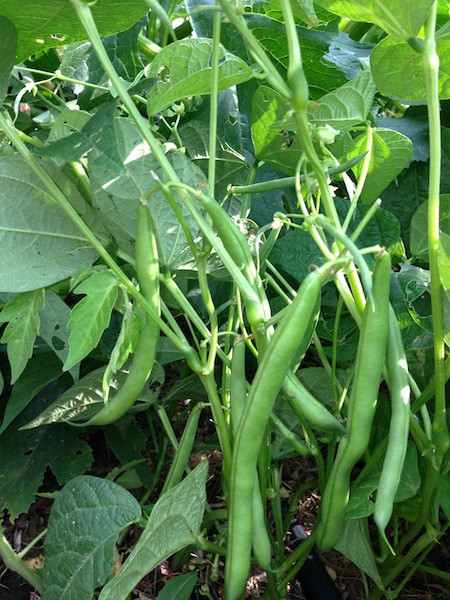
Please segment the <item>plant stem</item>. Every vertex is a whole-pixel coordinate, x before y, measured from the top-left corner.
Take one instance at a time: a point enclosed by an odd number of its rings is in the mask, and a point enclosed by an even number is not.
[[[217,123],[218,109],[219,66],[220,35],[221,29],[221,20],[222,16],[220,11],[216,11],[213,17],[213,36],[211,60],[211,83],[210,104],[209,127],[209,148],[208,171],[208,183],[210,196],[214,196],[215,188],[216,156]]]
[[[430,151],[430,167],[428,197],[428,242],[431,285],[431,297],[433,324],[435,386],[435,409],[432,427],[438,460],[443,458],[450,445],[450,441],[446,416],[445,385],[445,350],[442,301],[439,268],[440,233],[439,228],[440,203],[439,199],[440,185],[441,147],[439,97],[438,79],[439,71],[439,58],[436,51],[435,36],[437,5],[436,0],[431,7],[426,26],[426,34],[422,54],[422,59],[426,85],[429,129]]]
[[[218,0],[221,6],[223,11],[236,29],[241,34],[248,49],[256,62],[264,71],[270,84],[285,98],[290,98],[290,91],[284,80],[259,42],[252,33],[248,27],[243,16],[234,2],[227,0]]]
[[[18,556],[11,546],[2,532],[0,535],[0,554],[6,567],[18,573],[38,591],[42,591],[42,583],[40,577],[29,568]]]

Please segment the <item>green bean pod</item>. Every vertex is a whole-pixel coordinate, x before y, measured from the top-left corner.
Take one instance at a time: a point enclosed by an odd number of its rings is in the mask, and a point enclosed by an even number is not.
[[[210,217],[225,248],[259,298],[259,302],[254,299],[247,297],[243,293],[247,316],[252,329],[256,329],[259,325],[270,313],[264,288],[253,259],[247,239],[233,222],[229,215],[215,199],[205,194],[199,194],[197,198]]]
[[[389,307],[389,288],[391,265],[389,254],[384,251],[376,259],[374,271],[372,292],[367,301],[363,315],[355,365],[355,374],[349,401],[347,435],[342,439],[323,495],[321,509],[321,519],[318,526],[317,545],[323,551],[328,550],[336,544],[342,531],[349,497],[351,470],[367,449],[377,402],[379,388],[385,360],[388,335]]]
[[[159,336],[159,327],[147,314],[145,323],[140,333],[139,340],[130,367],[127,377],[119,390],[100,411],[87,421],[83,426],[101,426],[113,423],[125,414],[133,405],[143,390],[150,376],[154,364]],[[159,311],[159,266],[156,242],[151,223],[151,219],[148,206],[140,201],[137,210],[137,223],[135,249],[136,271],[141,293],[148,302]]]
[[[244,339],[234,344],[231,365],[230,396],[230,408],[232,431],[235,437],[247,400],[247,384],[245,370],[245,359],[246,347]],[[257,469],[255,472],[253,502],[252,527],[252,544],[254,556],[261,567],[266,570],[270,569],[271,553],[271,545],[266,525],[266,513],[258,482]]]
[[[163,494],[180,482],[192,452],[198,426],[199,419],[203,404],[197,403],[193,408],[188,418],[176,452],[161,492]]]
[[[406,454],[409,432],[410,410],[410,391],[406,356],[401,333],[395,313],[390,305],[389,316],[389,334],[387,352],[387,367],[392,410],[389,432],[388,444],[384,460],[375,503],[374,518],[380,533],[389,546],[385,533],[386,527],[392,515],[393,505],[399,483]]]
[[[270,570],[271,556],[271,544],[266,525],[266,509],[258,483],[257,470],[255,474],[252,511],[253,509],[252,522],[252,543],[253,553],[259,566],[266,571]]]
[[[247,399],[247,384],[245,370],[245,363],[246,345],[243,339],[233,345],[233,349],[231,363],[230,390],[230,411],[231,423],[233,435],[236,434],[241,417],[244,411]]]
[[[283,389],[286,394],[287,400],[290,406],[296,414],[304,417],[311,426],[327,431],[333,431],[339,433],[345,433],[346,429],[327,409],[324,405],[313,396],[304,386],[292,371],[289,371],[283,383]]]
[[[313,316],[315,306],[322,285],[328,276],[319,270],[309,274],[302,284],[296,297],[285,313],[269,342],[259,365],[249,393],[244,413],[239,424],[234,446],[229,499],[228,546],[225,579],[225,600],[238,600],[242,596],[250,569],[252,534],[252,519],[255,471],[259,452],[273,405],[292,361],[306,332],[310,320]]]

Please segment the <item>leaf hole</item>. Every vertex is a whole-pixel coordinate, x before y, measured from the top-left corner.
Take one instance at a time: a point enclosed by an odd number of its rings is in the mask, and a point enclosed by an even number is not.
[[[165,66],[161,66],[158,72],[157,76],[159,80],[164,82],[166,83],[170,82],[170,70]]]
[[[64,341],[59,338],[55,336],[53,336],[52,339],[52,343],[55,349],[56,350],[60,351],[64,349],[66,345],[65,345]]]
[[[228,117],[230,123],[234,125],[237,121],[237,119],[234,115],[230,113]]]

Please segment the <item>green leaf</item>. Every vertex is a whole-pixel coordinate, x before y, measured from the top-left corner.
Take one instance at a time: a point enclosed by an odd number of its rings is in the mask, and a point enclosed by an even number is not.
[[[401,171],[408,165],[412,155],[412,144],[410,140],[398,132],[386,129],[373,129],[373,135],[372,150],[367,177],[361,196],[362,204],[368,204],[376,200]],[[365,152],[367,148],[367,132],[356,138],[350,146],[348,153],[349,158]],[[353,168],[356,178],[360,177],[363,166],[361,161]]]
[[[77,294],[86,294],[85,298],[78,302],[72,310],[68,326],[70,330],[69,345],[69,354],[64,365],[64,370],[68,370],[83,359],[97,346],[102,334],[110,322],[111,313],[117,298],[118,290],[116,277],[110,271],[105,271],[94,274],[84,281],[73,291]]]
[[[80,131],[59,139],[37,151],[41,156],[45,157],[49,156],[68,161],[77,161],[84,155],[91,152],[90,162],[95,162],[107,171],[115,171],[117,176],[125,172],[121,157],[115,144],[111,144],[111,140],[116,138],[115,121],[116,103],[114,102],[97,112],[83,127]]]
[[[138,53],[138,36],[147,23],[149,19],[145,16],[134,24],[131,28],[116,35],[107,36],[102,39],[103,46],[118,75],[125,81],[133,81],[143,67]],[[83,41],[70,44],[61,51],[61,59],[60,70],[63,75],[84,83],[108,87],[108,78],[103,69],[95,51],[89,41]],[[64,85],[71,85],[78,98],[78,103],[81,108],[90,108],[92,103],[110,102],[111,98],[110,93],[95,88],[90,85],[84,85],[80,83],[72,84],[68,83]]]
[[[437,488],[437,494],[439,502],[447,518],[450,519],[450,475],[441,474],[438,479]]]
[[[67,360],[69,349],[69,334],[68,325],[71,311],[67,304],[63,301],[57,293],[48,288],[45,292],[45,307],[40,313],[40,322],[39,335],[54,352],[63,364]],[[74,380],[78,379],[79,371],[79,367],[73,367],[70,371]]]
[[[86,38],[86,32],[81,24],[71,3],[66,0],[22,0],[18,2],[12,2],[8,0],[1,0],[0,5],[0,12],[14,24],[18,32],[17,63],[31,55],[50,47],[60,46]],[[99,31],[102,36],[122,31],[128,28],[147,12],[147,8],[143,0],[98,0],[91,9]]]
[[[412,443],[408,443],[407,451],[397,491],[395,497],[395,502],[401,502],[407,500],[416,496],[421,484],[421,478],[419,468],[417,452],[417,447]]]
[[[372,105],[376,89],[371,76],[370,71],[363,71],[362,73],[342,86],[318,99],[314,107],[308,111],[308,115],[311,122],[318,126],[329,124],[332,127],[338,130],[347,130],[365,121]],[[292,117],[284,121],[273,123],[272,128],[281,129],[296,130],[296,126],[295,119]]]
[[[5,18],[4,16],[0,16],[0,103],[2,103],[7,95],[10,76],[14,63],[16,54],[17,34],[16,29],[9,19]]]
[[[194,544],[200,531],[206,500],[206,479],[208,472],[208,462],[204,460],[179,484],[160,497],[153,509],[148,522],[139,540],[119,572],[103,589],[98,600],[116,600],[127,596],[141,579],[162,561],[175,552],[189,545]]]
[[[412,161],[427,161],[430,155],[429,140],[429,132],[428,119],[424,116],[411,117],[405,116],[401,118],[390,117],[388,118],[380,116],[376,118],[376,124],[379,128],[395,130],[410,139],[413,145]],[[406,115],[409,115],[407,110]]]
[[[29,421],[38,413],[42,411],[56,392],[46,389],[29,405],[0,436],[0,455],[2,459],[0,467],[0,507],[9,510],[11,522],[21,513],[28,511],[43,480],[47,467],[50,467],[60,484],[64,484],[68,480],[87,471],[91,466],[93,460],[92,451],[88,443],[79,439],[77,429],[64,425],[55,425],[51,427],[44,427],[31,431],[18,431],[19,427]]]
[[[99,209],[104,223],[109,229],[123,251],[134,256],[134,241],[136,229],[136,213],[138,200],[149,191],[153,180],[149,175],[153,172],[156,177],[164,178],[160,167],[131,119],[116,119],[117,138],[108,142],[116,144],[127,172],[119,177],[114,170],[109,170],[97,161],[91,162],[92,152],[88,156],[95,207]],[[158,240],[159,259],[162,265],[168,266],[171,270],[191,260],[192,256],[180,223],[161,192],[157,191],[152,195],[150,205],[153,219],[155,223],[155,234]],[[194,187],[206,180],[205,174],[186,155],[179,151],[171,151],[166,154],[181,181]],[[186,208],[181,204],[181,212],[189,228],[195,237],[198,227]]]
[[[334,129],[344,130],[352,127],[365,121],[372,105],[376,89],[371,76],[370,71],[364,71],[359,75],[350,81],[342,86],[320,98],[317,102],[317,106],[309,111],[309,115],[312,121],[317,125],[330,124]]]
[[[0,431],[0,435],[10,424],[26,407],[39,392],[50,383],[57,379],[61,372],[61,364],[57,357],[52,353],[45,352],[34,355],[28,363],[25,369],[20,377],[13,387],[11,394],[7,402]]]
[[[29,429],[51,423],[64,422],[88,419],[104,406],[104,395],[102,389],[103,378],[106,367],[102,367],[91,372],[65,391],[38,416],[24,426],[23,429]],[[148,385],[139,397],[135,405],[135,410],[139,410],[143,407],[147,407],[158,398],[161,386],[164,381],[164,371],[160,365],[155,363]],[[128,370],[127,365],[115,374],[110,383],[112,390],[118,390],[127,376]],[[110,389],[110,400],[113,396]]]
[[[211,69],[212,40],[204,38],[196,38],[177,41],[167,46],[160,51],[150,65],[147,76],[158,78],[157,82],[150,90],[147,97],[149,115],[153,116],[178,101],[192,96],[209,94],[211,90]],[[219,57],[219,91],[223,90],[251,79],[253,75],[252,71],[243,60],[233,55],[220,44]]]
[[[367,529],[367,524],[365,519],[359,519],[357,520],[344,520],[344,528],[338,543],[334,547],[340,552],[373,580],[380,589],[384,588],[378,570]]]
[[[413,256],[422,261],[428,261],[428,201],[426,201],[416,210],[411,221],[410,242],[411,252]],[[440,196],[440,230],[446,236],[450,236],[450,194],[444,194]]]
[[[119,534],[123,529],[139,519],[141,515],[141,508],[137,500],[128,492],[118,485],[110,481],[91,476],[80,476],[69,481],[59,493],[53,505],[48,522],[48,531],[44,546],[45,563],[43,575],[43,594],[47,600],[62,600],[90,598],[96,587],[102,585],[114,567],[114,546]]]
[[[257,159],[262,160],[273,166],[280,171],[289,175],[293,175],[302,149],[299,141],[293,136],[288,135],[284,132],[277,131],[272,128],[273,124],[282,120],[290,108],[288,102],[274,90],[265,86],[260,86],[255,93],[252,100],[251,117],[251,133]]]
[[[90,266],[97,258],[97,254],[64,211],[49,194],[32,169],[20,156],[0,156],[0,254],[2,258],[0,266],[0,287],[1,291],[20,292],[35,290],[65,279],[81,267]],[[42,164],[48,174],[64,193],[76,210],[105,243],[107,239],[103,230],[92,210],[80,195],[73,184],[49,161]]]
[[[421,349],[433,347],[430,286],[430,276],[429,271],[412,265],[403,264],[399,272],[391,274],[391,302],[394,308],[402,333],[405,349]]]
[[[198,574],[194,571],[186,574],[177,576],[167,581],[162,590],[157,596],[156,600],[189,600],[197,582]]]
[[[388,33],[392,35],[406,40],[417,35],[427,16],[429,10],[434,0],[406,0],[400,3],[396,0],[366,0],[362,2],[358,0],[317,0],[317,3],[333,13],[353,20],[377,24]]]
[[[14,383],[19,378],[26,366],[28,361],[32,355],[34,343],[39,330],[40,321],[38,313],[44,308],[44,291],[41,289],[36,291],[22,293],[13,298],[3,309],[0,314],[0,323],[9,322],[0,341],[7,344],[7,352],[12,372],[11,383]]]
[[[370,59],[373,78],[379,91],[391,98],[406,102],[424,102],[426,98],[426,88],[421,55],[413,50],[410,45],[405,42],[389,37],[382,40],[373,51]],[[450,99],[450,40],[441,38],[436,41],[436,49],[440,60],[439,67],[438,93],[440,99]]]

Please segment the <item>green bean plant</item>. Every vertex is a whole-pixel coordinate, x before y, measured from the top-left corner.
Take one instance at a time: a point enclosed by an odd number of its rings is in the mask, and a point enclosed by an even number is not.
[[[448,376],[450,138],[444,110],[450,97],[448,5],[444,0],[362,2],[355,0],[207,0],[11,1],[0,6],[0,133],[0,299],[2,396],[0,498],[5,514],[0,553],[5,566],[18,572],[44,599],[125,600],[140,589],[141,581],[167,559],[182,573],[168,580],[157,598],[244,598],[249,575],[263,572],[261,596],[274,600],[285,597],[314,545],[322,553],[336,549],[360,570],[360,597],[396,599],[419,571],[448,581],[429,553],[444,540],[450,517],[449,437],[445,393]],[[48,524],[23,549],[13,549],[9,533],[19,515],[28,511],[38,495],[52,504]],[[289,549],[290,522],[308,488],[321,498],[304,542]],[[25,559],[43,540],[44,568],[33,571]],[[111,455],[108,465],[98,462],[99,445]],[[119,566],[114,548],[127,549]],[[295,481],[288,475],[294,465],[301,477]],[[139,532],[127,546],[128,532]]]

